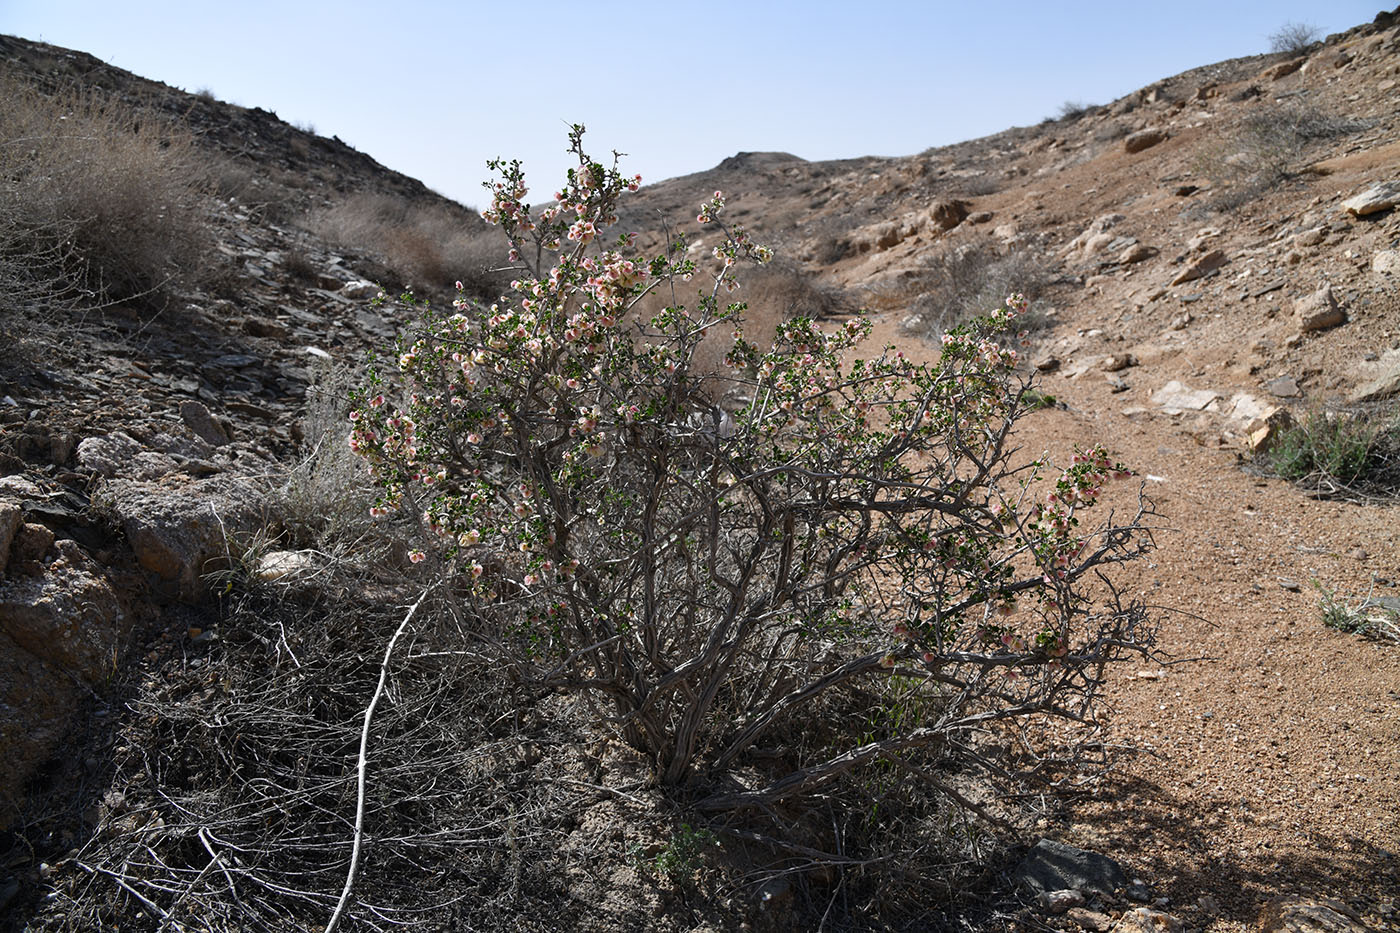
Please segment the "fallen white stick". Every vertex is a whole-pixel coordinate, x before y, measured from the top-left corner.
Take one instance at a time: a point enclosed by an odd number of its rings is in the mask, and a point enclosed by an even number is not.
[[[365,713],[358,759],[358,783],[356,815],[351,860],[344,887],[336,907],[323,933],[335,933],[346,908],[356,879],[362,846],[367,764],[367,750],[373,714],[385,688],[390,660],[394,647],[421,605],[433,587],[429,585],[411,607],[387,645],[379,674],[378,684]]]

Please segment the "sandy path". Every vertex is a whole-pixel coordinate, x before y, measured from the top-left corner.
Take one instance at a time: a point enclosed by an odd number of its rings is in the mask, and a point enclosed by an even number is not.
[[[1125,590],[1156,607],[1160,648],[1178,663],[1124,665],[1110,687],[1112,740],[1138,747],[1094,794],[1071,800],[1046,834],[1114,856],[1184,917],[1207,921],[1191,908],[1206,894],[1222,907],[1209,929],[1221,932],[1254,926],[1264,901],[1281,893],[1342,898],[1367,914],[1400,892],[1400,647],[1324,627],[1316,584],[1350,597],[1374,592],[1400,598],[1400,587],[1372,583],[1374,578],[1400,582],[1400,516],[1395,508],[1315,501],[1285,481],[1252,476],[1241,469],[1235,450],[1197,440],[1212,433],[1203,415],[1183,421],[1155,412],[1125,416],[1123,408],[1144,407],[1147,390],[1112,395],[1100,373],[1075,379],[1049,375],[1042,386],[1068,406],[1031,415],[1019,435],[1022,446],[1066,459],[1075,445],[1099,441],[1144,475],[1158,514],[1153,522],[1158,549],[1120,574]],[[887,320],[877,322],[876,342],[898,342],[911,356],[922,351]],[[1160,387],[1172,374],[1133,369],[1134,385]]]

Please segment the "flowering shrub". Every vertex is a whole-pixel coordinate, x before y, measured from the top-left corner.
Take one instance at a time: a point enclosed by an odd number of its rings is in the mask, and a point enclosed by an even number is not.
[[[1008,438],[1029,405],[1011,344],[1026,303],[1013,295],[1004,308],[946,334],[936,363],[916,363],[891,347],[865,359],[856,352],[871,326],[860,316],[829,327],[799,316],[784,323],[766,348],[744,338],[742,303],[724,304],[742,262],[766,262],[773,254],[723,219],[724,197],[717,191],[698,213],[715,265],[704,273],[683,236],[650,258],[634,255],[631,235],[606,238],[620,199],[641,182],[589,158],[578,126],[570,138],[579,163],[545,209],[531,208],[519,162],[499,163],[487,219],[503,228],[517,274],[509,294],[487,308],[460,299],[446,316],[425,309],[420,327],[400,342],[396,372],[373,372],[352,416],[351,447],[368,459],[383,492],[374,514],[404,509],[418,517],[421,537],[412,558],[438,560],[484,639],[520,677],[601,700],[605,721],[651,757],[662,782],[714,788],[713,778],[746,764],[749,752],[824,704],[896,675],[913,684],[922,717],[867,740],[837,740],[793,773],[773,773],[752,790],[709,793],[702,807],[754,805],[810,789],[863,762],[909,754],[951,754],[993,724],[1056,715],[1084,722],[1104,663],[1142,646],[1141,613],[1121,604],[1093,612],[1079,582],[1091,570],[1135,555],[1144,507],[1132,496],[1126,521],[1084,522],[1127,471],[1100,447],[1078,453],[1063,471],[1040,459],[1014,468]],[[725,372],[698,371],[695,348],[706,339],[726,341]],[[662,288],[673,304],[646,321],[634,311],[644,294]]]

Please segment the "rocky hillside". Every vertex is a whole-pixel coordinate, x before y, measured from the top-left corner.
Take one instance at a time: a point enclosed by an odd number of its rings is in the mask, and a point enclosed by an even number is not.
[[[1053,875],[1040,900],[1010,892],[1018,848],[974,873],[983,904],[973,923],[991,928],[1357,930],[1395,928],[1400,887],[1400,649],[1321,626],[1311,579],[1337,600],[1400,608],[1395,489],[1313,476],[1308,490],[1260,475],[1252,463],[1289,426],[1325,409],[1394,418],[1400,370],[1400,16],[1386,14],[1293,56],[1257,56],[1194,69],[1100,106],[911,157],[815,163],[782,153],[739,153],[708,172],[647,186],[631,198],[624,221],[653,237],[658,215],[685,224],[715,188],[728,194],[731,215],[780,250],[786,266],[749,286],[758,317],[870,308],[880,337],[923,355],[960,315],[1017,287],[1034,294],[1038,317],[1030,359],[1057,404],[1036,417],[1024,442],[1031,450],[1099,436],[1119,445],[1160,488],[1159,556],[1133,581],[1168,617],[1166,650],[1183,666],[1151,665],[1114,683],[1116,743],[1143,751],[1096,793],[1041,808],[1029,831],[1113,856],[1129,873],[1076,853],[1109,881]],[[391,541],[371,541],[375,569],[349,581],[336,575],[368,538],[351,468],[338,456],[337,403],[364,354],[390,345],[404,317],[369,302],[383,288],[439,297],[455,276],[486,295],[501,283],[490,271],[480,218],[343,144],[288,126],[271,113],[183,93],[71,51],[0,36],[0,75],[51,96],[78,93],[185,133],[205,169],[191,190],[206,238],[200,274],[175,277],[157,292],[103,300],[65,280],[0,304],[0,725],[0,921],[18,929],[156,928],[150,899],[206,876],[176,864],[268,866],[284,856],[189,822],[171,787],[224,782],[189,753],[182,765],[152,752],[164,730],[239,721],[228,699],[238,614],[314,613],[374,596],[383,615],[407,558]],[[648,886],[631,845],[655,857],[668,830],[636,794],[605,789],[604,754],[546,740],[548,698],[526,716],[530,737],[482,744],[480,795],[507,789],[519,802],[491,818],[514,827],[460,846],[517,853],[439,871],[495,879],[434,892],[512,912],[503,928],[542,929],[590,904],[571,929],[694,929],[807,922],[836,900],[829,880],[742,879],[719,891]],[[336,579],[336,595],[263,602],[275,581],[305,573]],[[359,658],[380,649],[327,621],[324,636]],[[262,920],[267,929],[320,929],[310,914]],[[484,917],[465,907],[432,923],[480,925]],[[305,791],[318,808],[344,811],[344,797]],[[333,692],[341,672],[307,672],[307,682]],[[345,721],[363,699],[366,671],[357,669]],[[283,818],[272,804],[256,818],[274,838]],[[167,899],[161,929],[237,928],[178,923]],[[295,664],[297,639],[262,647]],[[872,929],[917,922],[891,916],[869,920]],[[319,911],[326,897],[280,895]],[[520,865],[520,850],[540,858],[540,875]],[[313,870],[342,874],[334,852]]]

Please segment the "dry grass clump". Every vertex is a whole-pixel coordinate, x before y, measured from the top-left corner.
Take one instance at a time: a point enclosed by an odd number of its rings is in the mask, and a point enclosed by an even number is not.
[[[12,75],[0,74],[0,250],[0,291],[40,284],[49,291],[83,290],[102,300],[162,297],[172,282],[201,276],[210,236],[199,206],[208,182],[191,134],[93,91],[63,91],[50,95]]]
[[[951,192],[954,196],[972,197],[983,197],[998,193],[1003,188],[1004,178],[988,172],[983,174],[966,176],[958,180],[953,184]]]
[[[385,539],[367,513],[377,493],[371,481],[366,462],[351,451],[346,442],[348,434],[349,389],[360,384],[360,372],[326,363],[317,371],[306,395],[306,406],[301,425],[305,454],[273,493],[268,512],[277,518],[271,533],[280,537],[279,545],[355,555],[360,559],[375,559],[386,549]]]
[[[1053,121],[1063,123],[1074,123],[1086,116],[1094,113],[1100,109],[1099,105],[1072,100],[1067,100],[1060,105],[1056,115],[1052,117],[1047,117],[1046,121]]]
[[[451,290],[455,281],[462,280],[467,296],[483,300],[496,299],[509,280],[509,273],[493,271],[504,265],[505,245],[498,231],[488,228],[474,212],[445,202],[427,205],[384,194],[357,193],[331,207],[314,210],[302,221],[305,227],[330,242],[377,255],[402,286],[434,291]]]

